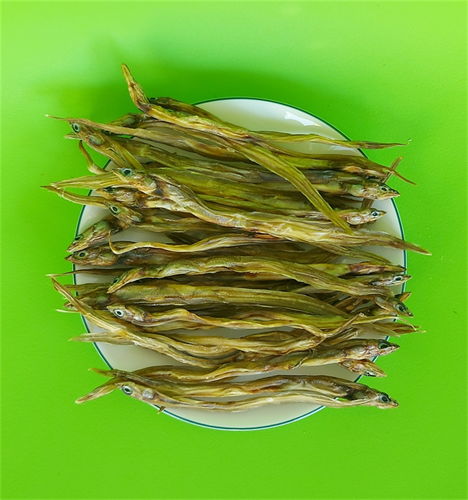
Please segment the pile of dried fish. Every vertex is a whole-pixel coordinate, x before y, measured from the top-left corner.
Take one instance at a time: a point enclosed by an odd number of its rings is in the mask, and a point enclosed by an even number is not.
[[[71,272],[103,276],[108,282],[62,285],[52,276],[54,287],[65,297],[67,310],[77,311],[104,332],[83,334],[72,340],[138,346],[163,354],[186,366],[157,366],[132,372],[95,370],[112,379],[76,402],[85,402],[120,388],[129,396],[162,407],[198,408],[229,411],[249,409],[266,404],[305,402],[334,407],[365,405],[389,408],[398,404],[386,394],[357,383],[324,375],[274,375],[243,382],[241,375],[265,375],[273,371],[336,364],[356,374],[377,377],[386,375],[372,360],[399,348],[386,339],[418,331],[403,318],[413,316],[404,303],[410,293],[394,294],[391,287],[409,280],[406,269],[361,248],[365,245],[388,247],[428,254],[423,248],[367,226],[386,214],[372,206],[373,201],[399,196],[386,182],[393,174],[405,180],[396,170],[400,157],[389,168],[361,156],[299,153],[278,145],[306,141],[352,148],[377,149],[400,145],[330,139],[314,134],[290,134],[275,132],[256,132],[225,122],[199,107],[167,98],[148,98],[124,64],[123,70],[131,98],[141,113],[127,115],[106,124],[67,117],[73,132],[66,137],[78,140],[91,175],[55,182],[45,188],[72,202],[108,209],[107,215],[77,236],[70,245],[67,260],[82,267]],[[130,228],[164,234],[172,243],[149,241],[111,241],[111,237]],[[190,330],[233,329],[253,332],[238,339]],[[94,163],[84,144],[107,157],[114,168],[103,169]],[[74,187],[93,191],[90,196],[72,192]]]

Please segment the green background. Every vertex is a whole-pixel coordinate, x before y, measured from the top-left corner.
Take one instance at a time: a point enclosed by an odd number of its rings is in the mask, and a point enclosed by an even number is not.
[[[388,1],[168,2],[2,2],[2,6],[2,381],[2,498],[7,499],[429,499],[467,498],[466,338],[467,116],[466,82],[467,2]],[[190,102],[223,97],[254,97],[284,102],[318,115],[354,139],[413,142],[405,149],[371,152],[369,157],[388,164],[402,151],[404,158],[400,172],[419,183],[417,187],[396,180],[391,184],[403,194],[397,201],[407,238],[430,249],[434,256],[408,255],[412,296],[408,304],[427,333],[401,338],[399,352],[378,362],[390,376],[373,384],[401,402],[399,409],[383,411],[371,407],[324,411],[288,426],[253,432],[225,432],[196,427],[173,419],[118,393],[79,407],[73,401],[104,381],[87,368],[105,366],[92,346],[66,342],[84,330],[79,317],[54,312],[63,302],[44,275],[71,269],[63,257],[74,233],[80,208],[38,188],[45,183],[85,174],[85,165],[75,142],[62,140],[68,125],[45,118],[45,113],[109,121],[133,109],[119,69],[124,61],[151,95],[170,96]]]

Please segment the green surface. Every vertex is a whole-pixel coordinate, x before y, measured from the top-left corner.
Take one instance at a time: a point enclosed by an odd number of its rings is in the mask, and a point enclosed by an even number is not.
[[[461,499],[467,497],[466,370],[466,194],[466,68],[467,2],[353,2],[195,2],[2,2],[2,381],[2,499]],[[63,257],[73,236],[80,208],[38,188],[42,184],[83,174],[86,167],[75,142],[62,140],[68,125],[44,118],[45,113],[109,121],[133,109],[119,69],[125,61],[151,95],[170,96],[191,102],[221,97],[255,97],[289,103],[327,120],[353,139],[412,142],[408,148],[370,153],[370,157],[388,163],[403,152],[402,173],[419,183],[416,187],[394,180],[402,195],[398,203],[407,239],[429,248],[434,256],[408,255],[412,311],[428,333],[400,339],[401,351],[379,362],[390,377],[370,382],[401,402],[396,410],[369,408],[324,411],[288,426],[254,432],[222,432],[187,425],[117,393],[79,407],[73,401],[104,380],[86,369],[105,366],[91,345],[68,343],[67,339],[84,331],[79,317],[54,312],[63,303],[44,274],[71,269]]]

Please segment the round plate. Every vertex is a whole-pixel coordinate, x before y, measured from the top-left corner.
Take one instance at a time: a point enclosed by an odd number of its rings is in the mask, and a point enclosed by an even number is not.
[[[215,100],[199,104],[199,106],[226,121],[243,126],[252,130],[267,130],[294,133],[317,133],[331,138],[348,139],[332,126],[310,114],[292,107],[269,101],[243,98]],[[287,424],[311,415],[324,408],[318,405],[304,404],[295,404],[273,405],[240,412],[221,412],[192,409],[165,409],[164,413],[189,423],[212,428],[228,430],[257,430]],[[111,367],[130,371],[154,365],[181,364],[168,357],[139,347],[96,343],[96,347],[106,363]],[[374,203],[375,208],[384,209],[388,213],[373,225],[374,230],[384,231],[399,237],[404,238],[400,219],[393,199]],[[334,376],[353,381],[359,380],[354,374],[336,364],[320,367],[307,367],[294,370],[294,374],[320,374]],[[327,153],[350,155],[362,155],[361,151],[337,146],[329,146],[310,143],[304,143],[291,146],[295,150],[320,154]],[[105,210],[87,205],[82,211],[77,228],[77,235],[109,212]],[[131,229],[113,236],[112,241],[126,240],[131,241],[169,241],[156,234]],[[376,247],[365,248],[386,257],[393,262],[406,267],[406,253],[395,249]],[[251,334],[251,331],[215,329],[209,331],[214,335],[238,337]],[[76,275],[76,283],[100,281],[99,277]],[[92,324],[84,321],[89,332],[103,331]],[[378,379],[370,379],[370,385],[378,384]],[[395,293],[402,291],[395,287]],[[283,373],[278,371],[274,375]]]

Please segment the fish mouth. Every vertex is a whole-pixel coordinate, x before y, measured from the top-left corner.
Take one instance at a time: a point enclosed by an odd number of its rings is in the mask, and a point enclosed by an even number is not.
[[[392,399],[387,403],[378,405],[378,407],[382,409],[395,408],[399,406],[399,404],[396,400]]]
[[[379,199],[383,200],[395,198],[400,196],[400,193],[397,191],[393,189],[391,189],[382,195],[380,195]]]
[[[76,259],[73,254],[66,256],[65,259],[67,261],[77,265],[84,265],[88,264],[88,261],[86,260]]]
[[[67,248],[67,252],[72,253],[78,251],[87,247],[87,244],[73,243]],[[68,257],[72,257],[71,256],[67,256],[66,258],[68,261]]]
[[[386,377],[386,373],[381,369],[378,367],[370,369],[366,369],[363,374],[364,375],[370,377],[377,377],[381,378],[382,377]]]

